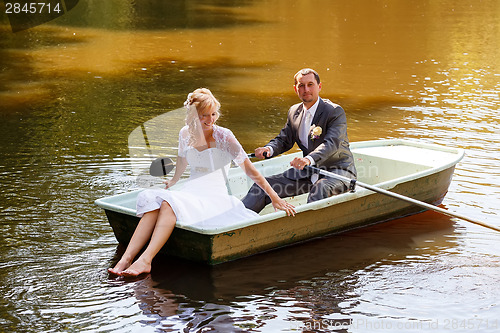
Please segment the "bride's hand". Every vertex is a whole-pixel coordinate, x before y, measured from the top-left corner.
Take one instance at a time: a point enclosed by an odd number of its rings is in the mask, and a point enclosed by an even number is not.
[[[294,206],[283,199],[281,198],[272,201],[272,204],[276,211],[277,210],[282,210],[286,212],[288,216],[295,216],[296,213],[295,208]]]
[[[168,179],[170,180],[167,180],[163,182],[166,186],[165,185],[165,189],[167,189],[175,185],[176,181],[171,180],[173,179]]]

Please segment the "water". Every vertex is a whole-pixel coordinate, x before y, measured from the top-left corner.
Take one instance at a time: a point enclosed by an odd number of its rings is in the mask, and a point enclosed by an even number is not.
[[[92,203],[96,198],[128,191],[135,183],[128,158],[127,139],[132,130],[148,119],[181,106],[187,93],[202,85],[212,89],[223,105],[220,125],[231,128],[248,151],[267,142],[283,125],[287,108],[298,100],[292,89],[292,75],[306,65],[318,70],[323,80],[322,96],[340,103],[347,111],[350,141],[386,138],[404,138],[466,149],[466,157],[459,163],[443,206],[499,227],[500,174],[499,169],[500,124],[498,120],[500,61],[498,54],[500,4],[496,1],[314,1],[292,3],[285,1],[186,1],[127,3],[82,1],[70,13],[51,23],[13,35],[5,17],[0,16],[0,143],[0,217],[1,331],[80,332],[178,331],[263,332],[469,331],[496,332],[500,324],[499,233],[430,212],[212,267],[164,258],[156,259],[152,274],[144,279],[126,282],[107,277],[106,270],[121,252],[102,211]]]

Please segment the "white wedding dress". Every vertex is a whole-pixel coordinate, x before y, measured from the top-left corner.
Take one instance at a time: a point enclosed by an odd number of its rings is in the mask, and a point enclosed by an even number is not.
[[[228,225],[232,223],[256,217],[258,214],[246,208],[240,200],[229,194],[226,186],[228,170],[232,159],[240,166],[248,156],[231,131],[225,128],[214,125],[213,137],[217,146],[200,151],[189,145],[189,135],[187,126],[183,127],[179,134],[179,147],[178,156],[186,158],[190,168],[190,178],[178,189],[148,189],[141,192],[138,196],[136,204],[136,213],[140,218],[147,212],[159,209],[162,202],[167,200],[176,215],[178,225],[195,225],[199,227],[211,229]]]

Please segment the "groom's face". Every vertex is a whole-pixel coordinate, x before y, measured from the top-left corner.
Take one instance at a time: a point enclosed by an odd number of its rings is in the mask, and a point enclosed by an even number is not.
[[[319,96],[319,92],[321,91],[321,83],[318,84],[313,73],[311,73],[303,76],[300,74],[297,78],[297,82],[294,87],[294,89],[298,96],[302,101],[306,107],[312,106],[317,100]]]

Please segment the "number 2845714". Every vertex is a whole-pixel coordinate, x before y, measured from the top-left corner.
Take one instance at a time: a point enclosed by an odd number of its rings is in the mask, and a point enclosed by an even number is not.
[[[5,13],[10,14],[40,14],[44,13],[46,14],[55,13],[59,13],[64,10],[60,7],[60,2],[55,3],[37,2],[25,3],[9,2],[5,2]]]

